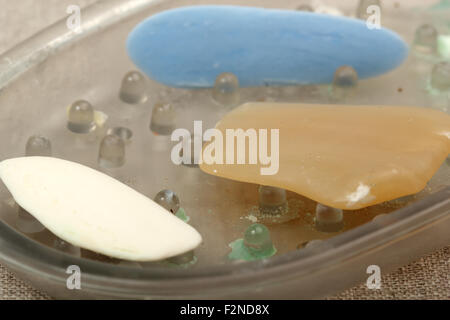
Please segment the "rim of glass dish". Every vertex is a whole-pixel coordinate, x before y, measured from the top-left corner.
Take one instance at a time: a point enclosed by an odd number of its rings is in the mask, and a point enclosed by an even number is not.
[[[329,239],[314,247],[295,251],[268,259],[250,262],[233,263],[188,269],[170,269],[156,266],[143,269],[115,265],[71,256],[27,238],[0,220],[0,260],[11,267],[61,281],[66,279],[65,271],[68,265],[78,265],[82,270],[86,286],[125,288],[130,285],[134,288],[164,290],[177,289],[185,287],[202,289],[224,287],[239,283],[244,288],[246,284],[276,281],[293,276],[311,273],[318,270],[318,266],[325,268],[338,262],[391,241],[414,230],[448,216],[450,212],[450,186],[411,205],[396,211],[375,221],[370,222]],[[0,92],[10,83],[31,68],[46,60],[50,56],[55,54],[67,46],[111,25],[132,16],[153,5],[168,2],[164,0],[110,0],[96,2],[83,10],[83,22],[79,33],[68,30],[65,19],[41,31],[9,51],[0,56]]]

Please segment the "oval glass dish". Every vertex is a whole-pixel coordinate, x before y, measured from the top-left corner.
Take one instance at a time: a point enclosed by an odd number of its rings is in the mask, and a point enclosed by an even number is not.
[[[128,58],[125,48],[126,36],[140,21],[157,12],[184,5],[184,1],[130,0],[109,0],[96,3],[82,11],[82,24],[79,30],[71,31],[64,20],[44,30],[0,57],[0,128],[1,138],[0,160],[23,156],[29,136],[43,135],[51,141],[53,156],[81,163],[111,175],[151,198],[164,189],[174,190],[179,196],[181,205],[191,224],[203,235],[204,242],[195,252],[195,264],[134,263],[108,258],[83,249],[69,253],[54,244],[59,240],[48,231],[26,232],[18,226],[21,212],[4,185],[0,185],[0,262],[21,278],[55,298],[212,299],[216,298],[257,299],[323,298],[367,280],[368,265],[377,265],[386,273],[450,242],[450,167],[448,158],[422,193],[361,210],[344,212],[344,226],[334,233],[316,230],[312,214],[317,203],[288,191],[287,198],[295,218],[285,223],[267,223],[277,254],[270,258],[246,262],[229,260],[230,243],[243,235],[246,228],[254,222],[253,214],[258,204],[258,186],[209,176],[194,166],[176,166],[170,160],[170,151],[173,144],[168,136],[156,135],[149,129],[153,106],[163,103],[171,104],[177,117],[177,128],[192,128],[194,120],[203,120],[205,126],[212,127],[229,109],[212,101],[212,90],[186,90],[169,88],[147,79],[146,97],[137,104],[124,103],[119,94],[123,77],[135,67]],[[426,86],[436,57],[425,57],[411,53],[407,62],[398,69],[380,77],[359,82],[358,92],[345,103],[352,104],[404,105],[446,108],[447,99],[429,92]],[[266,101],[330,103],[329,85],[274,88],[246,88],[240,90],[240,103],[251,101]],[[414,28],[431,20],[440,27],[445,24],[443,11],[434,12],[424,8],[392,7],[384,8],[383,25],[400,33],[409,43],[413,42]],[[67,130],[67,107],[79,99],[88,100],[101,115],[103,125],[87,135],[77,135]],[[126,141],[126,164],[118,169],[103,169],[97,164],[101,138],[111,130],[118,132]],[[272,7],[296,10],[301,1],[204,1],[198,0],[189,4],[224,4]],[[66,283],[68,266],[78,265],[82,273],[81,290],[68,290]],[[357,1],[347,1],[338,8],[345,15],[354,15]]]

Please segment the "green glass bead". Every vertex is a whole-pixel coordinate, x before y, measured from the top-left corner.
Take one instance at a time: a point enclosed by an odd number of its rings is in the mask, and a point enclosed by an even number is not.
[[[273,244],[270,235],[270,233],[267,227],[261,224],[253,224],[245,231],[244,238],[244,243],[247,248],[254,254],[263,254],[273,250]]]

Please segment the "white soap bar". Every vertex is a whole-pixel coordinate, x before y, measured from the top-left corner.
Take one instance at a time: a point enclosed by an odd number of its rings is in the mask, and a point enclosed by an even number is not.
[[[40,221],[43,225],[60,238],[74,245],[117,258],[136,261],[155,261],[175,256],[195,249],[202,241],[201,235],[193,228],[148,198],[122,183],[102,173],[82,165],[61,159],[44,157],[28,157],[7,160],[0,162],[0,176],[18,204]]]

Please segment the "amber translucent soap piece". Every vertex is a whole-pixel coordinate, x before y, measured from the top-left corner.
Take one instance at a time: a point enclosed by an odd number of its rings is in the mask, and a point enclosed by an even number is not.
[[[207,173],[235,180],[284,188],[305,196],[328,206],[349,210],[358,209],[419,192],[423,189],[450,153],[450,116],[437,110],[415,107],[314,105],[302,104],[264,103],[249,103],[236,108],[224,117],[216,126],[223,134],[224,164],[202,162],[200,168]],[[258,141],[261,137],[259,129],[268,129],[269,155],[271,148],[271,129],[279,129],[279,171],[272,175],[261,175],[261,168],[269,167],[258,159],[257,164],[249,164],[249,143],[250,139],[246,138],[246,164],[231,164],[226,162],[226,129],[256,129]],[[214,138],[205,146],[203,151],[214,143]],[[236,157],[237,151],[237,138],[234,149]]]

